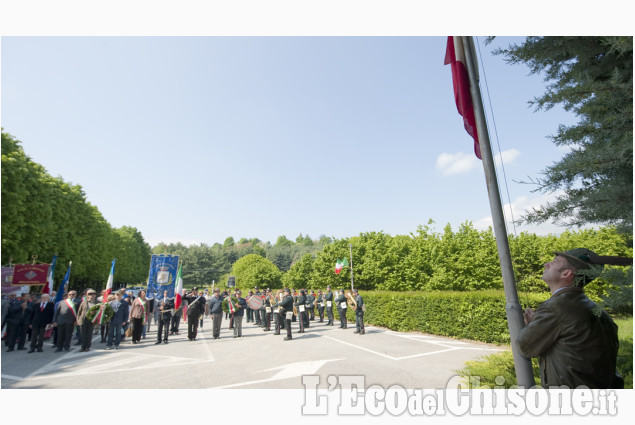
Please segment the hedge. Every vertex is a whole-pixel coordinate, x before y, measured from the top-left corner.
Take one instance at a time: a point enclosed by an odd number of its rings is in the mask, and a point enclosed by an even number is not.
[[[366,305],[364,320],[365,324],[380,326],[403,332],[415,331],[456,338],[476,340],[490,343],[509,344],[510,340],[505,309],[506,303],[504,292],[499,290],[484,290],[480,291],[396,292],[384,291],[360,292]],[[540,294],[523,294],[519,301],[523,309],[530,307],[535,308],[549,297],[548,293]],[[347,312],[348,320],[355,322],[355,312],[349,308]]]

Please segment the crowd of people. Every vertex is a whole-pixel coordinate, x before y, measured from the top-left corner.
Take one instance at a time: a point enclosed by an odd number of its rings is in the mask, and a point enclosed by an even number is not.
[[[210,293],[207,289],[199,291],[196,287],[182,296],[183,303],[177,308],[174,297],[169,298],[166,290],[161,298],[148,298],[145,290],[140,290],[135,296],[131,290],[120,289],[106,296],[103,290],[98,298],[96,290],[88,288],[80,294],[72,289],[65,293],[61,301],[54,303],[56,293],[35,295],[28,293],[18,295],[13,293],[2,299],[2,328],[7,352],[28,349],[27,353],[42,352],[44,341],[50,339],[57,352],[69,351],[74,338],[80,352],[90,351],[95,336],[100,335],[106,350],[117,350],[128,337],[131,344],[138,344],[149,332],[153,322],[157,327],[157,338],[155,344],[167,344],[170,335],[180,334],[180,322],[187,323],[187,336],[189,341],[196,340],[199,328],[203,326],[204,320],[211,319],[213,339],[220,339],[223,317],[227,321],[234,338],[242,337],[243,318],[267,332],[273,330],[273,335],[280,335],[282,330],[286,331],[285,341],[292,339],[292,322],[298,322],[298,333],[304,333],[312,321],[325,322],[327,326],[333,326],[335,321],[333,311],[334,306],[339,313],[339,327],[344,330],[348,327],[346,313],[350,303],[355,309],[357,334],[365,334],[363,318],[365,307],[362,296],[355,290],[347,297],[342,289],[336,295],[329,286],[325,291],[285,289],[275,293],[269,289],[253,288],[244,297],[240,289],[221,291],[217,288]],[[110,317],[106,320],[94,314],[96,305],[108,304]]]

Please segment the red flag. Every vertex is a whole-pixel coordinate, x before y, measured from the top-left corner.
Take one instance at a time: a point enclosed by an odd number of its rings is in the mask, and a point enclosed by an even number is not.
[[[444,64],[450,64],[452,73],[453,84],[455,99],[458,111],[463,118],[465,128],[468,134],[474,138],[474,152],[479,159],[482,159],[480,149],[470,88],[470,83],[466,63],[463,45],[461,37],[457,37],[449,36],[448,39]]]

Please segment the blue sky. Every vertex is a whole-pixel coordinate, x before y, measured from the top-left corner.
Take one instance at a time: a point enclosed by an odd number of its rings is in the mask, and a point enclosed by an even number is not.
[[[186,244],[222,242],[228,235],[274,241],[281,234],[293,239],[299,235],[345,237],[372,230],[406,235],[432,219],[439,231],[448,223],[455,227],[469,219],[482,229],[491,223],[482,165],[472,154],[472,144],[454,104],[450,67],[443,65],[446,37],[2,37],[2,127],[23,142],[26,153],[52,173],[83,187],[87,197],[113,226],[136,226],[150,243],[181,241]],[[504,155],[508,186],[515,214],[540,201],[540,195],[530,193],[531,186],[515,183],[539,172],[563,154],[547,138],[560,124],[573,122],[574,117],[556,108],[547,112],[534,112],[526,102],[545,91],[542,76],[529,76],[528,67],[505,64],[502,57],[491,55],[492,48],[522,39],[501,37],[488,47],[479,36],[482,86],[493,143],[497,134]],[[562,230],[552,225],[517,228],[544,234]],[[496,134],[492,123],[488,92],[493,106]]]

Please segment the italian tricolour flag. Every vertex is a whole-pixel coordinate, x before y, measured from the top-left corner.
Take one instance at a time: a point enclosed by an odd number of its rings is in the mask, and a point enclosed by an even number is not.
[[[106,286],[106,289],[103,296],[102,302],[106,304],[108,296],[112,291],[112,290],[114,279],[115,263],[116,259],[115,258],[112,262],[110,271]]]
[[[337,259],[335,269],[335,273],[338,274],[340,273],[344,266],[345,267],[349,265],[349,264],[346,258],[344,258],[341,260]]]
[[[175,297],[175,309],[181,308],[180,307],[182,303],[183,288],[182,269],[182,263],[179,267],[177,274],[176,280]]]

